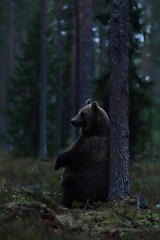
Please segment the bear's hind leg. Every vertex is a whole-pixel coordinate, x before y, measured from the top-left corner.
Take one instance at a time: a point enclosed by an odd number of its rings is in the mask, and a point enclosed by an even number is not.
[[[62,182],[63,192],[63,198],[62,202],[63,206],[68,208],[72,208],[72,204],[75,199],[75,194],[76,184],[76,180],[77,179],[73,178],[73,176],[69,175],[65,177]]]
[[[64,207],[71,208],[74,200],[82,202],[84,202],[86,197],[86,191],[84,185],[74,177],[68,176],[70,177],[65,178],[65,179],[62,184],[62,186],[64,190],[63,195],[63,199],[62,203]]]

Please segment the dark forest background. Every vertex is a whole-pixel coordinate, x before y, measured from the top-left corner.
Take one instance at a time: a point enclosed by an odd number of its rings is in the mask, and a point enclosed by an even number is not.
[[[53,156],[61,149],[66,147],[75,137],[77,133],[70,125],[69,121],[85,103],[86,98],[90,97],[95,100],[108,112],[109,98],[109,70],[110,58],[109,54],[110,38],[109,32],[110,14],[110,1],[72,1],[68,0],[48,1],[1,0],[0,5],[1,12],[0,19],[0,110],[0,148],[20,156],[32,156],[46,159]],[[133,0],[130,5],[129,62],[130,108],[130,145],[131,155],[154,157],[159,156],[160,130],[160,66],[159,23],[160,19],[159,8],[159,0],[148,1],[150,0],[140,1]],[[90,27],[91,31],[87,31]]]
[[[154,0],[64,0],[0,0],[0,166],[0,240],[14,239],[19,240],[24,239],[94,239],[143,239],[147,240],[160,239],[160,119],[160,27],[160,0]],[[74,207],[71,211],[61,208],[62,191],[60,187],[61,169],[58,173],[54,171],[54,162],[56,155],[68,147],[78,135],[78,131],[70,125],[70,120],[85,103],[88,98],[96,101],[110,114],[114,108],[117,113],[119,109],[116,105],[109,109],[111,90],[118,89],[121,96],[125,95],[126,107],[128,99],[127,91],[126,76],[122,75],[116,80],[111,73],[115,61],[109,52],[115,47],[118,58],[127,60],[127,54],[122,58],[124,48],[128,49],[128,43],[122,42],[123,36],[128,36],[128,28],[125,33],[121,31],[128,20],[123,14],[128,13],[128,5],[130,1],[129,46],[129,129],[131,164],[129,154],[121,155],[120,149],[127,153],[129,148],[123,148],[123,144],[118,145],[117,156],[113,158],[119,172],[112,170],[115,182],[120,190],[115,192],[125,191],[126,175],[129,180],[130,196],[125,197],[119,201],[112,201],[104,203],[97,203],[91,206],[87,203],[82,210],[78,202],[74,202]],[[111,18],[124,20],[122,25],[117,27],[118,33],[114,39],[114,25]],[[117,132],[128,144],[128,134],[123,135],[122,121]],[[116,41],[123,46],[117,53]],[[113,153],[116,147],[110,144],[110,149]],[[124,112],[122,110],[121,119],[125,119]],[[120,189],[120,180],[122,180],[123,187]],[[125,64],[116,64],[123,68]],[[124,130],[128,129],[126,121]],[[122,37],[118,42],[117,35]],[[125,162],[128,167],[123,167]],[[115,11],[118,16],[114,16]]]

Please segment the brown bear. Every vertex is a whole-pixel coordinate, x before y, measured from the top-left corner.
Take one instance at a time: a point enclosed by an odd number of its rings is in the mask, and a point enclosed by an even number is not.
[[[107,197],[108,187],[108,141],[109,119],[107,113],[95,102],[92,103],[91,100],[87,100],[86,104],[72,120],[71,118],[71,123],[75,126],[80,128],[80,135],[78,138],[68,150],[58,155],[55,166],[55,171],[62,167],[64,168],[62,180],[63,196],[63,206],[66,207],[71,208],[74,200],[84,203],[88,201],[91,203],[99,201],[106,201]]]

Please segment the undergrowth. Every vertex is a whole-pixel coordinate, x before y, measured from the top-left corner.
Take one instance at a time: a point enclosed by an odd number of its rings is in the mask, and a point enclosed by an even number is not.
[[[14,158],[11,156],[0,153],[0,162],[1,166],[0,171],[0,239],[4,240],[37,239],[39,240],[44,239],[54,239],[58,240],[63,239],[83,239],[141,239],[156,240],[160,239],[160,176],[160,163],[148,161],[138,162],[134,163],[131,170],[132,194],[131,196],[118,202],[112,203],[97,203],[91,206],[87,205],[82,209],[78,203],[74,203],[74,209],[70,210],[61,208],[61,194],[59,186],[59,180],[61,173],[55,173],[53,166],[53,161],[43,162],[34,159],[26,158]],[[143,206],[136,204],[139,198],[144,199],[145,203]]]

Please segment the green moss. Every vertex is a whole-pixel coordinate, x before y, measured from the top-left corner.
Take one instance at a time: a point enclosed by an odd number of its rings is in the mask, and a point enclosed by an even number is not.
[[[132,167],[131,176],[132,174],[132,190],[133,196],[116,203],[97,203],[91,206],[87,205],[82,209],[78,203],[74,204],[75,209],[69,210],[60,207],[61,195],[59,188],[59,183],[60,173],[56,175],[53,166],[53,162],[41,162],[35,159],[25,158],[16,159],[10,155],[0,153],[0,162],[1,162],[0,177],[0,239],[10,240],[29,239],[80,239],[103,239],[107,237],[113,239],[117,237],[124,239],[137,239],[142,235],[149,240],[153,238],[158,240],[158,236],[160,232],[160,211],[155,205],[159,203],[160,195],[160,178],[159,174],[160,170],[160,164],[153,162],[145,162],[135,163]],[[149,204],[149,209],[145,210],[141,210],[137,209],[136,196],[138,192],[147,199]],[[33,207],[22,207],[21,211],[11,219],[12,214],[16,211],[16,206],[25,206],[25,204],[28,206],[38,204],[39,208]],[[53,219],[55,216],[61,224],[55,227]],[[53,213],[52,217],[47,213]]]

